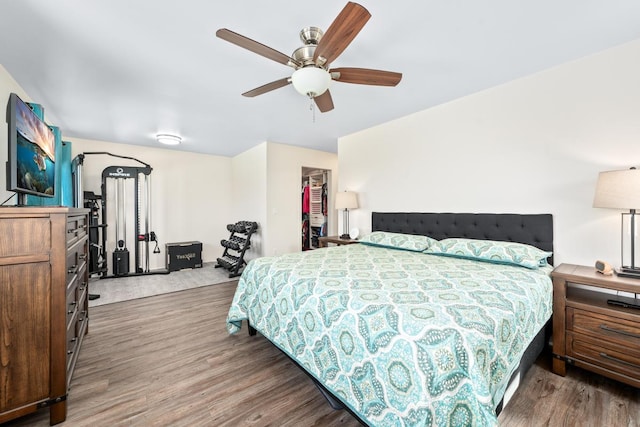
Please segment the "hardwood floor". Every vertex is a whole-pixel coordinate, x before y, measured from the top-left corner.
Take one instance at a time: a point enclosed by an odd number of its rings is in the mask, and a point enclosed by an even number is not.
[[[512,427],[560,426],[591,427],[635,427],[640,425],[640,390],[579,368],[569,367],[566,378],[551,373],[551,353],[545,353],[540,357],[527,374],[521,386],[499,417],[500,425]]]
[[[360,426],[346,411],[333,411],[306,375],[293,365],[281,352],[259,335],[250,338],[245,331],[233,337],[226,333],[225,319],[235,288],[236,281],[96,307],[90,312],[90,334],[85,338],[70,390],[67,421],[63,426],[335,426]],[[550,373],[547,355],[539,360],[523,381],[523,385],[499,417],[501,426],[637,426],[640,415],[640,396],[638,390],[576,368],[570,368],[566,378]],[[48,410],[42,411],[9,423],[5,426],[48,426]]]

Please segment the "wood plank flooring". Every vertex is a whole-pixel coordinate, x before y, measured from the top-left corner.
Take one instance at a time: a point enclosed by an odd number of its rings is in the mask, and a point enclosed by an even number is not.
[[[97,307],[90,311],[90,332],[83,344],[69,394],[67,421],[63,426],[312,426],[360,426],[346,411],[334,411],[307,377],[278,350],[261,336],[248,337],[245,329],[237,336],[229,336],[226,331],[225,318],[237,284],[232,282]],[[545,354],[524,379],[523,384],[499,418],[501,426],[637,426],[640,418],[640,391],[572,367],[566,378],[551,374]],[[47,409],[6,424],[6,426],[49,426]]]

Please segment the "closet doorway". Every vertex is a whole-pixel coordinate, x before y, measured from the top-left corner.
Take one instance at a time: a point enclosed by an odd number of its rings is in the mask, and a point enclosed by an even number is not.
[[[328,221],[329,215],[328,196],[330,187],[330,170],[307,167],[302,167],[302,182],[301,201],[302,207],[301,216],[302,222],[301,227],[302,251],[320,248],[318,238],[327,235],[329,227]]]

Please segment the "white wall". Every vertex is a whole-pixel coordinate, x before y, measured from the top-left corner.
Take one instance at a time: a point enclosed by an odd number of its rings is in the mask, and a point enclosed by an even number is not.
[[[335,209],[330,209],[333,205],[333,196],[337,188],[338,159],[336,154],[315,150],[276,143],[267,142],[267,210],[268,234],[264,241],[263,255],[268,256],[284,253],[301,251],[302,247],[301,230],[301,220],[302,198],[301,194],[302,172],[302,167],[306,167],[329,170],[330,187],[328,201],[328,231],[330,235],[336,233],[337,215]]]
[[[265,142],[236,156],[232,160],[232,210],[234,219],[229,222],[244,221],[254,221],[258,223],[259,229],[251,238],[251,247],[245,254],[245,259],[249,260],[260,256],[263,252],[263,243],[268,233],[267,218],[267,142]]]
[[[369,231],[371,211],[479,212],[550,213],[554,214],[556,261],[592,265],[596,259],[604,259],[618,266],[620,262],[620,214],[613,210],[592,208],[593,195],[598,172],[640,166],[640,40],[518,80],[339,139],[340,187],[358,192],[361,208],[351,212],[351,225]]]
[[[6,111],[6,108],[10,93],[16,93],[24,102],[33,102],[24,91],[0,63],[0,99],[3,104],[0,104],[0,111]],[[6,177],[5,166],[8,159],[8,153],[7,144],[8,132],[6,120],[3,116],[0,120],[0,204],[15,193],[6,191]],[[16,195],[5,204],[14,206],[17,202]],[[45,121],[47,111],[45,108]]]

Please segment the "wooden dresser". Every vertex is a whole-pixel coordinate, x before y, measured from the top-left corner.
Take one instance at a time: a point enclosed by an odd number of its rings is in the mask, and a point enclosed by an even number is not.
[[[67,391],[83,338],[88,331],[88,275],[87,271],[88,245],[87,233],[88,210],[62,207],[0,207],[0,423],[46,407],[50,408],[50,424],[56,424],[65,420]]]
[[[615,306],[607,303],[607,299],[616,299],[616,295],[593,290],[597,288],[632,293],[640,293],[640,280],[614,276],[604,276],[591,267],[567,264],[561,264],[552,273],[554,291],[553,328],[553,372],[565,376],[567,363],[583,368],[640,388],[640,310]],[[586,285],[588,288],[570,285]]]

